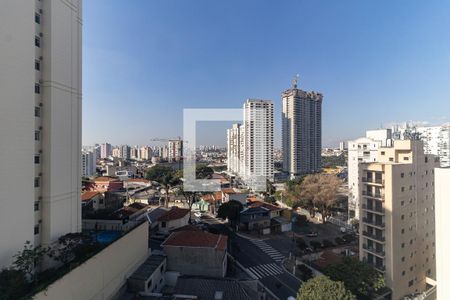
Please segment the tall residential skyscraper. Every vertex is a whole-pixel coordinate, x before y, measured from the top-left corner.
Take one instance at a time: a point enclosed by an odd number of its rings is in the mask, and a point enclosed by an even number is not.
[[[244,113],[243,128],[244,126],[243,157],[241,168],[241,175],[249,186],[253,189],[258,191],[265,190],[267,180],[273,181],[274,175],[273,147],[274,139],[274,134],[273,130],[274,124],[273,115],[274,109],[273,102],[269,100],[263,100],[249,99],[243,104]]]
[[[359,178],[361,177],[359,171],[359,164],[363,163],[376,162],[378,154],[378,149],[382,147],[390,146],[392,141],[391,138],[391,129],[381,129],[379,130],[371,130],[366,132],[366,137],[361,138],[348,142],[348,185],[349,189],[348,208],[348,212],[349,218],[354,218],[359,219],[359,212],[360,200],[359,195],[360,191]]]
[[[283,161],[283,170],[288,173],[292,178],[303,174],[314,173],[320,171],[321,165],[321,149],[322,145],[321,124],[321,120],[322,94],[314,92],[306,92],[297,88],[297,81],[294,79],[292,88],[287,90],[282,93],[282,139]]]
[[[112,148],[111,144],[107,143],[105,143],[100,145],[100,158],[106,158],[112,155]]]
[[[231,129],[227,129],[227,170],[234,173],[239,174],[241,170],[240,171],[241,155],[241,150],[243,150],[241,143],[241,130],[243,127],[239,124],[233,124]]]
[[[2,96],[0,103],[0,163],[1,167],[0,178],[0,251],[0,267],[9,265],[12,261],[12,256],[22,249],[25,242],[29,241],[35,245],[50,243],[66,233],[81,231],[81,208],[80,201],[81,179],[81,75],[81,0],[73,0],[69,2],[61,0],[43,0],[39,1],[21,0],[2,0],[0,12],[0,89]]]
[[[450,286],[448,283],[450,276],[450,257],[448,253],[450,246],[449,232],[450,224],[450,220],[448,213],[450,210],[450,168],[437,168],[435,171],[435,203],[436,247],[436,263],[437,299],[450,299]]]
[[[360,164],[360,183],[361,187],[360,196],[362,202],[360,214],[360,258],[373,266],[385,275],[386,285],[394,291],[392,299],[397,300],[406,295],[423,292],[427,289],[427,277],[434,277],[436,265],[435,257],[434,180],[434,169],[440,164],[437,156],[424,154],[423,141],[407,140],[396,140],[393,147],[379,148],[377,162]]]

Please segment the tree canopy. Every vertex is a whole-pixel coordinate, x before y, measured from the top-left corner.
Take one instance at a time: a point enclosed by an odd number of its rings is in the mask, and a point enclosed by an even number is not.
[[[165,199],[165,206],[168,206],[169,195],[169,191],[170,187],[174,186],[180,183],[180,179],[176,172],[173,168],[162,165],[156,165],[156,166],[149,168],[146,173],[146,179],[152,180],[157,182],[162,185],[166,192]]]
[[[297,296],[297,300],[337,300],[335,299],[344,300],[356,300],[356,298],[350,291],[346,289],[343,283],[334,281],[325,276],[320,276],[311,279],[302,285],[299,291]]]
[[[330,265],[326,268],[324,273],[333,280],[342,281],[349,290],[355,295],[363,297],[368,297],[377,291],[385,287],[384,277],[378,272],[370,266],[354,258],[346,257],[341,263]]]
[[[243,205],[237,201],[231,200],[231,201],[224,203],[220,206],[218,210],[217,217],[230,220],[232,222],[239,220],[240,213],[243,209]]]

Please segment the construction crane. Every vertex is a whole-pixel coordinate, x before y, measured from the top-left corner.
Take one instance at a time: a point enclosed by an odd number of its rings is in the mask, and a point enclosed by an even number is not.
[[[179,137],[173,139],[161,138],[154,138],[150,139],[150,141],[163,142],[167,142],[173,140],[177,140],[181,141],[182,140],[180,136],[177,136]]]

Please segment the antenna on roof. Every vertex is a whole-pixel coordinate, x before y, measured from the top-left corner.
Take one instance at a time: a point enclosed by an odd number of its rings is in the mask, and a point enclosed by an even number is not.
[[[292,87],[295,89],[297,89],[298,82],[299,78],[299,74],[296,74],[292,80]]]

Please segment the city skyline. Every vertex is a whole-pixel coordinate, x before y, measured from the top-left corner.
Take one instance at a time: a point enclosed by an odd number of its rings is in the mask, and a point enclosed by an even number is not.
[[[351,140],[364,134],[365,129],[375,129],[384,124],[406,120],[426,120],[432,124],[448,123],[450,91],[448,87],[450,59],[448,55],[449,41],[441,38],[443,28],[449,28],[449,20],[444,16],[449,4],[409,2],[407,6],[388,2],[366,3],[301,3],[289,1],[279,4],[252,2],[210,3],[206,2],[186,3],[172,1],[143,3],[131,3],[125,7],[119,2],[85,2],[84,85],[83,145],[108,141],[115,144],[147,144],[148,139],[161,136],[160,125],[165,124],[164,134],[168,138],[182,135],[182,108],[238,108],[246,98],[271,99],[275,105],[275,147],[281,146],[281,92],[289,87],[293,75],[300,73],[299,89],[321,91],[327,100],[323,108],[323,146],[336,146],[340,140]],[[211,141],[207,144],[225,144],[227,125],[211,127],[222,136],[213,139],[218,134],[209,134]],[[145,127],[145,135],[133,133],[136,126]],[[431,105],[423,106],[424,98]],[[368,111],[375,113],[362,117]],[[109,122],[112,116],[118,122]],[[117,38],[111,39],[111,31]]]

